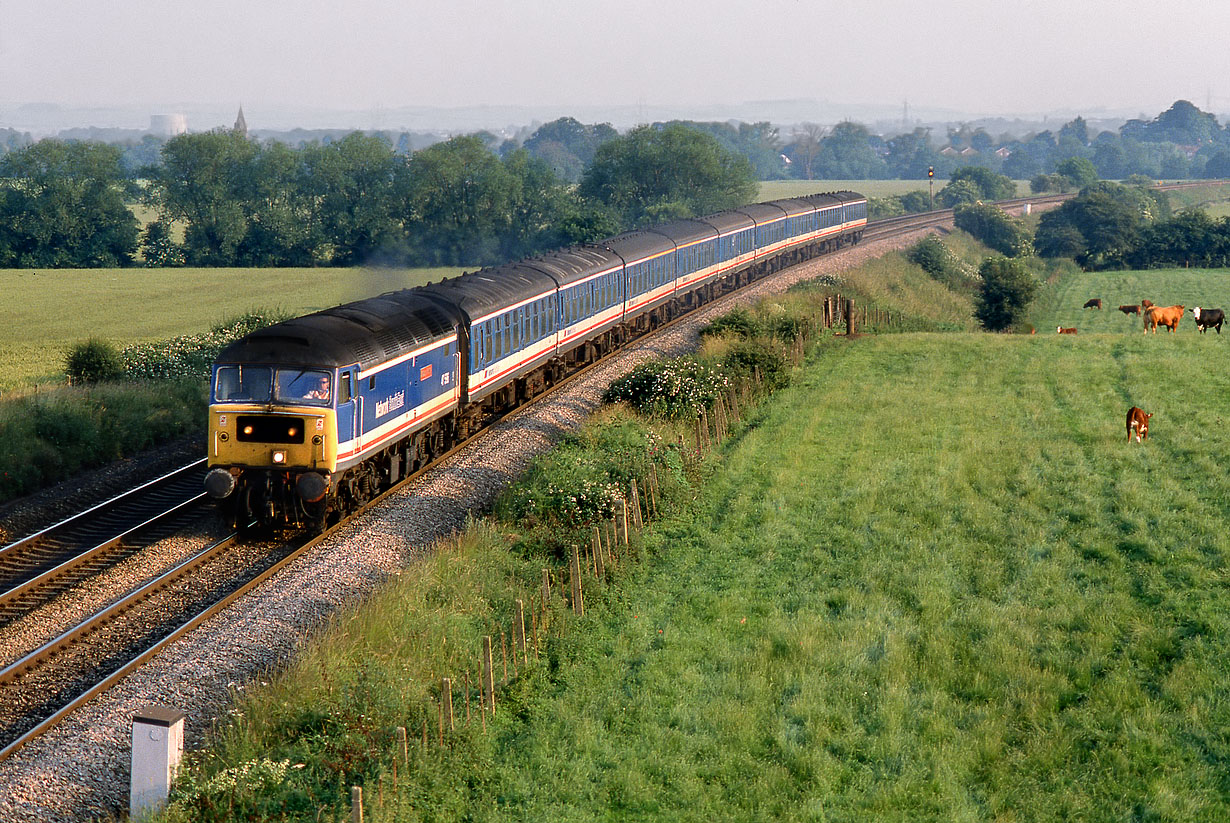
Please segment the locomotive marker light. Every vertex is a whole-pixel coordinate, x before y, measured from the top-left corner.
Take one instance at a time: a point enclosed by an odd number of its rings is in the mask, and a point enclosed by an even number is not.
[[[272,453],[272,462],[275,464],[284,464],[286,461],[286,451],[278,450]]]

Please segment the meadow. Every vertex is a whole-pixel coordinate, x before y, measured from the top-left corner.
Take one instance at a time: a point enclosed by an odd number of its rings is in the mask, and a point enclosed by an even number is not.
[[[122,269],[60,270],[0,269],[0,293],[11,296],[0,308],[0,391],[21,390],[32,384],[62,382],[63,357],[72,346],[95,336],[120,347],[206,331],[211,327],[253,309],[271,309],[300,314],[457,274],[461,269],[379,269],[375,268],[233,269],[185,268],[173,269],[126,268]]]
[[[1225,594],[1230,551],[1230,476],[1221,464],[1230,391],[1219,340],[1187,327],[1174,337],[1107,332],[1083,335],[902,334],[828,339],[813,349],[791,386],[760,407],[683,491],[683,504],[645,533],[642,564],[623,568],[606,588],[586,593],[586,617],[555,616],[563,631],[543,635],[543,657],[500,693],[500,710],[483,730],[471,722],[438,746],[413,747],[411,767],[397,774],[393,727],[434,721],[434,687],[502,620],[492,607],[531,591],[542,560],[517,543],[517,523],[487,522],[313,641],[287,673],[241,701],[241,713],[189,779],[222,820],[232,807],[250,819],[341,820],[347,816],[350,784],[366,786],[368,820],[550,820],[1049,821],[1074,820],[1220,821],[1230,817],[1230,606]],[[1036,317],[1048,324],[1075,313],[1104,275],[1078,275],[1047,288]],[[1179,294],[1224,272],[1135,272],[1125,289]],[[1127,443],[1123,416],[1131,404],[1155,414],[1146,444]],[[203,806],[173,808],[168,820],[205,819]]]
[[[1156,270],[1083,273],[1062,279],[1042,289],[1030,312],[1030,319],[1039,334],[1055,334],[1058,326],[1078,328],[1078,334],[1140,335],[1143,330],[1142,319],[1135,315],[1125,315],[1117,309],[1118,305],[1137,305],[1145,298],[1160,306],[1183,305],[1189,310],[1195,306],[1226,309],[1230,304],[1230,271],[1198,269],[1160,269]],[[1198,334],[1190,311],[1186,311],[1177,335]],[[1081,308],[1090,298],[1101,298],[1103,305],[1101,310]],[[1216,336],[1216,332],[1206,332],[1204,336]]]

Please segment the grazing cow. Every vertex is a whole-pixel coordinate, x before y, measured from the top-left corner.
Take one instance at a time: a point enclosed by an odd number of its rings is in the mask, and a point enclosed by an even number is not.
[[[1146,311],[1143,318],[1144,334],[1151,330],[1155,335],[1157,326],[1165,326],[1171,334],[1176,331],[1184,313],[1185,307],[1181,305],[1166,307],[1153,306]]]
[[[1095,308],[1101,311],[1102,307],[1102,300],[1098,298],[1094,298],[1089,300],[1084,304],[1083,308]]]
[[[1076,335],[1078,332],[1077,328],[1074,327],[1070,328],[1066,328],[1059,326],[1061,327],[1057,327],[1057,333],[1062,335],[1063,334],[1067,334]]]
[[[1133,406],[1128,410],[1126,420],[1126,426],[1128,441],[1130,443],[1134,433],[1138,443],[1148,438],[1148,421],[1153,415],[1147,414],[1140,408]]]
[[[1140,307],[1137,305],[1122,305],[1117,308],[1126,315],[1136,314],[1139,315]]]
[[[1154,303],[1147,299],[1142,299],[1140,305],[1142,311],[1147,311],[1147,309],[1154,307]]]
[[[1194,316],[1198,330],[1203,333],[1210,327],[1214,327],[1219,335],[1221,326],[1224,321],[1224,311],[1220,309],[1203,309],[1198,306],[1191,310]]]

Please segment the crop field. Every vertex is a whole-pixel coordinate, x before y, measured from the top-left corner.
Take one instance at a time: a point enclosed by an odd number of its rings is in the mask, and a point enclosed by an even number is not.
[[[1086,273],[1066,278],[1042,290],[1031,312],[1031,320],[1039,334],[1055,334],[1058,326],[1078,328],[1078,334],[1091,333],[1125,335],[1142,333],[1142,318],[1117,311],[1119,305],[1138,305],[1144,298],[1160,306],[1183,305],[1188,309],[1198,305],[1207,308],[1230,308],[1230,271],[1195,269],[1160,270]],[[1176,334],[1200,336],[1189,310]],[[1103,310],[1081,308],[1090,298],[1101,298]],[[1209,331],[1203,336],[1216,338],[1216,332]],[[1215,345],[1217,340],[1209,340],[1207,345]],[[1229,335],[1230,328],[1223,328]]]
[[[207,269],[201,268],[155,269],[133,268],[88,270],[0,270],[0,293],[13,296],[0,307],[0,390],[20,389],[35,383],[59,380],[65,353],[75,344],[92,337],[104,338],[118,347],[204,331],[240,313],[259,308],[304,313],[459,273],[461,269]]]

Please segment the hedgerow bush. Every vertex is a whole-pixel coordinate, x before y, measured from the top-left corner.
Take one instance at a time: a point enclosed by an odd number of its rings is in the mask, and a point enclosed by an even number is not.
[[[684,482],[683,461],[677,446],[668,442],[643,420],[615,411],[608,419],[568,436],[550,452],[534,459],[521,479],[502,494],[495,506],[496,516],[525,530],[519,535],[522,551],[543,551],[559,556],[575,541],[589,536],[576,533],[579,527],[609,518],[622,511],[622,502],[629,499],[631,479],[649,477],[651,463],[661,486],[672,487]]]
[[[68,352],[65,362],[65,372],[71,383],[95,383],[120,377],[124,370],[124,364],[120,354],[112,344],[98,338],[91,338],[85,342],[75,345]]]
[[[956,291],[969,292],[976,288],[978,281],[977,273],[967,266],[935,233],[927,236],[906,251],[906,258],[919,266],[936,281]]]
[[[255,330],[289,318],[289,314],[280,311],[256,310],[216,325],[204,334],[178,336],[168,340],[133,345],[124,348],[120,354],[123,364],[123,376],[135,379],[174,379],[184,377],[207,377],[212,363],[224,347],[235,340]]]
[[[679,358],[674,360],[646,362],[638,366],[631,372],[612,383],[603,396],[604,403],[625,402],[643,413],[669,418],[690,417],[712,408],[718,396],[730,386],[729,378],[717,369],[692,358]]]
[[[751,379],[758,374],[764,388],[773,391],[784,387],[789,384],[789,361],[780,347],[751,342],[741,341],[732,346],[722,358],[722,369],[732,378],[740,378]]]

